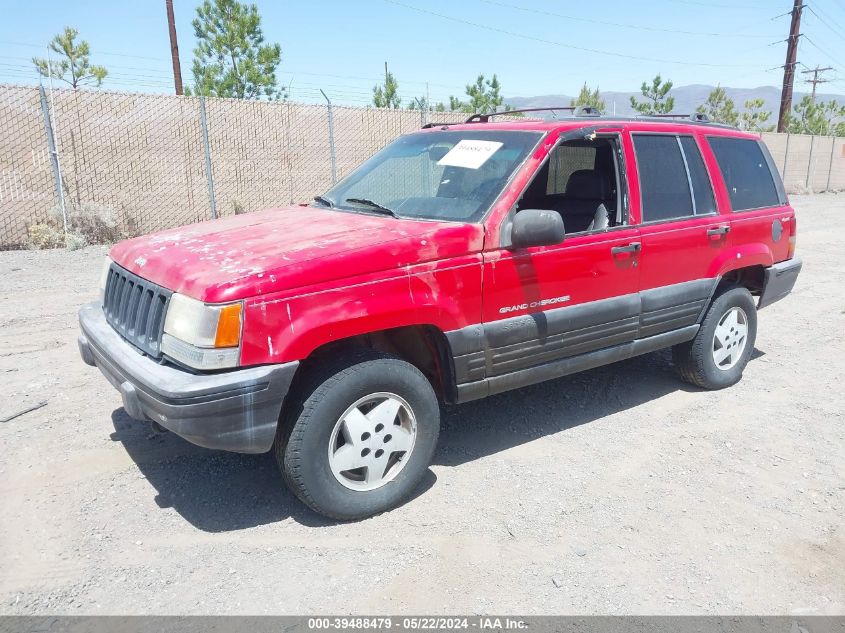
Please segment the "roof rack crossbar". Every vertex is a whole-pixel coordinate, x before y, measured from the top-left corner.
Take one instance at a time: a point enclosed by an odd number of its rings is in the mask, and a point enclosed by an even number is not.
[[[589,106],[550,106],[548,107],[526,108],[490,113],[476,113],[467,118],[465,123],[488,123],[491,116],[519,114],[531,112],[560,111],[567,111],[572,112],[574,116],[596,117],[601,116],[601,111],[597,108]]]
[[[450,126],[463,124],[463,122],[430,122],[423,125],[421,129],[429,129],[437,127],[446,127]]]

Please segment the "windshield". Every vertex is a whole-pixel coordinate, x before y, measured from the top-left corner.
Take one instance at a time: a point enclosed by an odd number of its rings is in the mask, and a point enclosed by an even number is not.
[[[538,132],[473,130],[469,131],[439,131],[416,133],[401,137],[380,151],[325,194],[315,199],[320,204],[352,211],[382,213],[401,217],[473,222],[479,220],[501,192],[512,174],[536,145],[543,134]]]

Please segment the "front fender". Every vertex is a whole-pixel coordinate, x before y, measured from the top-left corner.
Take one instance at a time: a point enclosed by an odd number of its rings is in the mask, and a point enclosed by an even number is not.
[[[479,256],[458,265],[409,268],[389,278],[353,283],[340,287],[300,293],[293,296],[274,296],[254,299],[246,304],[245,309],[241,364],[246,365],[287,362],[282,359],[301,360],[323,345],[355,336],[406,326],[431,325],[445,332],[479,322],[481,317],[481,263]]]

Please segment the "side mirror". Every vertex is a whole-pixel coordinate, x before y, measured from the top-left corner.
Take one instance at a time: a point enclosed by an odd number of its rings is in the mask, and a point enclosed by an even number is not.
[[[565,235],[565,229],[563,219],[559,213],[553,210],[525,209],[516,213],[513,219],[511,234],[511,243],[514,248],[523,248],[537,246],[555,245],[562,242]]]

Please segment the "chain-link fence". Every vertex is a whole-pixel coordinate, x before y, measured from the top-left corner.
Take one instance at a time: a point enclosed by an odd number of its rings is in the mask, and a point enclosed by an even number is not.
[[[0,84],[0,248],[18,248],[26,243],[29,226],[58,220],[62,201],[69,213],[83,211],[111,215],[123,234],[129,235],[311,199],[399,135],[418,129],[431,116],[438,121],[458,122],[465,114],[301,104],[91,91],[57,90]]]
[[[18,248],[26,243],[29,226],[57,220],[62,202],[68,213],[86,211],[110,216],[123,234],[129,235],[311,199],[399,135],[413,131],[432,119],[445,122],[461,122],[465,114],[303,104],[92,91],[46,90],[35,87],[0,85],[0,248]],[[763,134],[790,191],[845,190],[845,138],[768,134]]]

